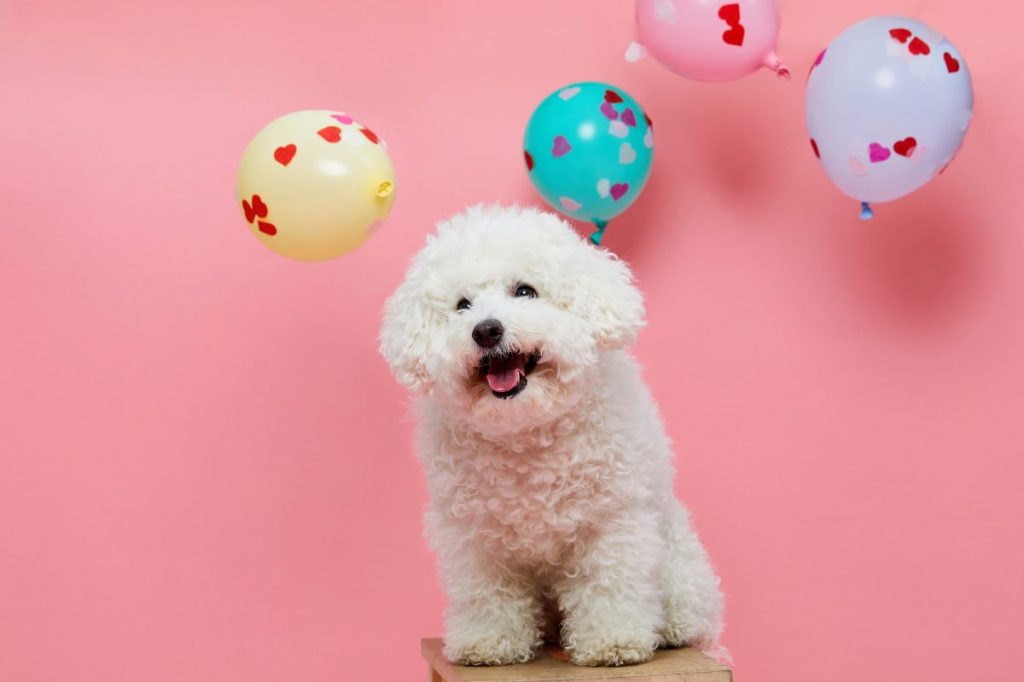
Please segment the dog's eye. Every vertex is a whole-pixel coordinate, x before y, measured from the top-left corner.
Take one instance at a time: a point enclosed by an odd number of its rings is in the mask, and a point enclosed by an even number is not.
[[[538,295],[535,289],[531,286],[527,284],[520,284],[517,288],[515,292],[515,297],[521,297],[536,298]]]
[[[461,298],[457,303],[455,309],[458,311],[465,310],[470,308],[472,304],[467,298]]]

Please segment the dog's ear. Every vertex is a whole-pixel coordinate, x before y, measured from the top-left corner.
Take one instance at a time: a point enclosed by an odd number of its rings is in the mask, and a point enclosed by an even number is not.
[[[607,250],[581,243],[581,248],[574,249],[575,257],[568,259],[571,264],[571,276],[575,287],[573,307],[578,316],[593,326],[595,340],[601,348],[621,348],[631,344],[644,323],[644,307],[642,294],[634,284],[632,274],[626,263]]]
[[[396,291],[386,302],[380,337],[380,350],[398,381],[410,390],[417,391],[427,390],[431,382],[425,362],[429,352],[430,331],[436,323],[436,314],[422,295],[421,276],[414,266]]]

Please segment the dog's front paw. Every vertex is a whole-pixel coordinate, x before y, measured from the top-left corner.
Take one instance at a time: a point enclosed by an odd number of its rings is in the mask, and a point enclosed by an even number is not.
[[[610,636],[590,641],[578,639],[570,651],[572,663],[582,666],[618,666],[638,664],[652,660],[654,653],[654,645],[653,638],[648,636],[628,636],[622,637]]]
[[[722,630],[721,599],[715,591],[704,595],[703,599],[678,599],[666,604],[662,623],[659,629],[660,645],[667,647],[690,646],[701,649],[708,649],[714,646],[718,640]]]
[[[697,619],[686,621],[674,620],[667,623],[659,629],[660,646],[671,648],[689,646],[701,649],[707,649],[714,645],[718,636],[719,627],[707,619]]]
[[[451,662],[462,665],[506,665],[526,662],[532,659],[539,644],[539,635],[533,633],[529,636],[513,633],[501,633],[479,634],[475,636],[463,637],[449,635],[445,640],[444,653]]]

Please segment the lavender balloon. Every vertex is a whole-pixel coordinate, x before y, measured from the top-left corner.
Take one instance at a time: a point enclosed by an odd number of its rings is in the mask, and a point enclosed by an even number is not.
[[[972,116],[973,100],[971,81],[967,66],[959,51],[940,34],[919,21],[898,17],[875,17],[860,22],[844,30],[816,59],[807,80],[806,117],[811,146],[833,183],[843,192],[862,203],[862,218],[873,217],[869,202],[891,201],[919,188],[945,169],[961,146]]]

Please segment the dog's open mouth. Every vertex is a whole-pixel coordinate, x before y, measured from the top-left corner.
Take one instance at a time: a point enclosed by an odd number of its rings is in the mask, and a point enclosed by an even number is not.
[[[520,352],[502,353],[491,353],[484,355],[481,359],[478,370],[479,375],[486,381],[494,396],[504,399],[509,399],[519,394],[527,386],[527,377],[536,367],[540,358],[539,350],[528,354]]]

